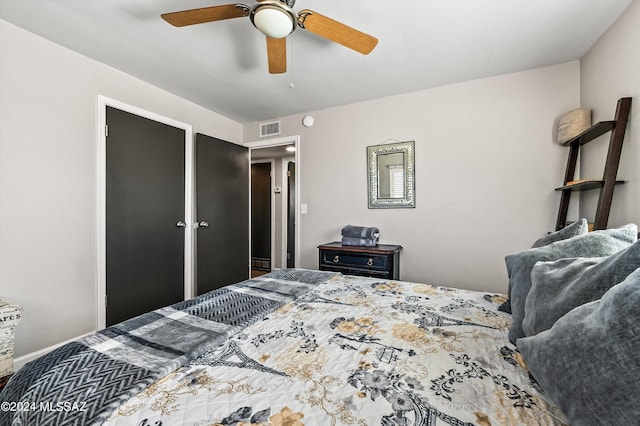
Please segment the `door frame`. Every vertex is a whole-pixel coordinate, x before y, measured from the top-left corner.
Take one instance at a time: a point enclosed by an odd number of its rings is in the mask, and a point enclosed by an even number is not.
[[[294,238],[295,244],[295,266],[296,268],[300,267],[300,185],[300,147],[301,147],[299,134],[285,137],[271,139],[244,143],[243,146],[249,148],[249,157],[251,160],[251,153],[253,149],[265,148],[270,147],[293,144],[296,149],[294,155],[296,167],[295,174],[295,180],[296,184],[295,195],[296,200],[295,205],[295,234]],[[250,244],[249,263],[251,260],[251,241]],[[274,243],[272,237],[272,247]],[[272,260],[274,254],[272,251]],[[249,207],[251,210],[251,205]],[[249,225],[251,228],[251,223]]]
[[[97,268],[96,311],[97,315],[96,322],[98,330],[105,328],[106,324],[106,165],[106,140],[107,136],[106,123],[106,107],[112,107],[145,118],[184,130],[185,134],[185,195],[184,218],[186,225],[184,229],[184,300],[192,298],[194,293],[194,225],[195,201],[193,193],[194,177],[193,159],[194,155],[194,138],[192,126],[187,124],[102,95],[97,95],[96,106],[96,215],[96,258]]]

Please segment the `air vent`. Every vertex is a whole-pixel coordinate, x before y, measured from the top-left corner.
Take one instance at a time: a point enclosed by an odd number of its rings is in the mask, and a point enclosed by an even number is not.
[[[280,121],[276,121],[274,122],[264,123],[260,124],[260,137],[265,137],[279,135],[280,133]]]

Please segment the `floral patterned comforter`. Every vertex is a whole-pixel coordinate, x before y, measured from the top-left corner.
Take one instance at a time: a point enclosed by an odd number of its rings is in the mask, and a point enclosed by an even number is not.
[[[414,283],[337,275],[196,359],[157,382],[121,406],[106,424],[150,426],[187,425],[456,425],[563,425],[562,414],[548,402],[532,380],[518,351],[507,339],[510,315],[496,311],[504,296]]]

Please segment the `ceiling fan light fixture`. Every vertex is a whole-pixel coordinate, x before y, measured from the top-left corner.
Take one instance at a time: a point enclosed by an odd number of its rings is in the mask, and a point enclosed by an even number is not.
[[[254,26],[260,31],[268,37],[273,38],[282,38],[287,36],[295,29],[297,17],[293,11],[284,4],[279,1],[270,1],[266,0],[258,3],[253,7],[250,13],[250,18]]]

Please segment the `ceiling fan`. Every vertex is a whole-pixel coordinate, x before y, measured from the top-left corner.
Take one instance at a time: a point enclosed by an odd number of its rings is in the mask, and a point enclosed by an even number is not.
[[[242,4],[231,4],[194,9],[162,14],[163,19],[174,26],[179,27],[209,22],[249,16],[253,25],[266,36],[269,72],[273,74],[286,72],[286,37],[298,27],[354,50],[365,55],[371,52],[378,42],[376,38],[311,10],[305,9],[297,13],[292,10],[296,0],[257,0],[252,7]]]

